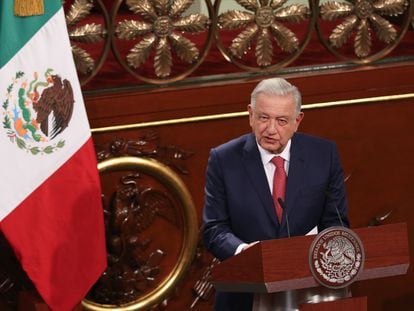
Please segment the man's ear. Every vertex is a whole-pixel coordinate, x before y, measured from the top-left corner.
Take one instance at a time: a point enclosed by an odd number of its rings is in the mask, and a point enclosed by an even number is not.
[[[304,117],[304,113],[301,111],[297,116],[295,120],[296,124],[296,127],[295,131],[297,131],[301,122],[302,121]]]
[[[250,126],[252,125],[253,117],[253,109],[251,105],[252,104],[248,104],[247,108],[249,115],[249,122]]]

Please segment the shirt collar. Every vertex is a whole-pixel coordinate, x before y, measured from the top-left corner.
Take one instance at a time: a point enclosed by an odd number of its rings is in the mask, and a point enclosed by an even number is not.
[[[281,153],[277,154],[272,153],[268,151],[261,147],[257,141],[256,139],[256,141],[260,154],[262,162],[264,165],[268,163],[272,160],[273,157],[278,156],[282,157],[286,162],[289,162],[290,160],[290,155],[291,139],[290,139],[287,144],[283,151]]]

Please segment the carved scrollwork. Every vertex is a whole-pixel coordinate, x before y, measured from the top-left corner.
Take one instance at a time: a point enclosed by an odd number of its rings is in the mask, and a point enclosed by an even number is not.
[[[145,254],[151,243],[150,238],[142,239],[141,234],[155,222],[157,217],[161,217],[179,229],[181,222],[176,208],[168,195],[156,189],[139,185],[140,174],[135,173],[122,176],[120,185],[109,201],[104,195],[104,210],[107,241],[108,267],[89,295],[102,304],[123,304],[137,299],[156,279],[160,271],[160,264],[166,252],[158,248]]]
[[[246,70],[274,70],[286,66],[298,57],[310,39],[313,28],[316,22],[317,12],[312,0],[310,2],[309,7],[301,4],[292,4],[286,5],[287,0],[265,0],[261,1],[245,0],[237,0],[235,1],[246,10],[231,10],[221,13],[218,17],[218,28],[216,32],[217,45],[225,58]],[[223,42],[221,33],[229,32],[234,33],[234,37],[230,43]],[[303,25],[302,30],[296,33],[290,28],[289,24],[299,24]],[[220,11],[221,0],[217,0],[215,3],[217,13]],[[256,64],[249,62],[249,59],[256,59]]]
[[[195,285],[193,287],[193,293],[195,297],[190,305],[189,310],[195,310],[196,306],[199,301],[208,301],[214,292],[214,288],[211,282],[211,275],[213,267],[219,263],[219,260],[216,258],[212,258],[210,262],[205,269],[200,279],[196,281]]]
[[[356,63],[368,63],[379,59],[390,53],[399,43],[406,32],[410,24],[412,11],[410,2],[406,0],[346,0],[342,1],[329,1],[321,3],[320,8],[320,20],[317,25],[317,30],[320,40],[329,51],[342,59]],[[398,17],[403,16],[403,21],[402,25],[394,25],[391,20],[392,17]],[[329,29],[324,31],[321,29]]]
[[[124,156],[115,158],[109,158],[97,164],[102,178],[108,174],[118,174],[123,171],[130,172],[121,176],[119,185],[110,198],[104,196],[104,207],[108,261],[108,267],[104,273],[83,302],[83,306],[89,310],[146,310],[158,305],[170,297],[184,277],[193,261],[196,251],[198,239],[198,227],[197,214],[190,194],[181,179],[167,166],[153,159],[139,157]],[[168,236],[163,236],[154,228],[158,225],[168,232]]]
[[[176,0],[170,1],[156,0],[152,1],[144,0],[127,0],[126,5],[134,14],[133,19],[126,19],[117,22],[115,18],[122,2],[118,0],[113,13],[113,25],[116,25],[112,47],[117,60],[126,70],[139,79],[154,84],[161,84],[176,81],[182,79],[190,74],[199,66],[206,56],[213,37],[214,24],[210,18],[200,13],[186,15],[186,12],[193,3],[193,0]],[[200,49],[191,38],[191,34],[207,33],[205,42]],[[119,40],[132,42],[132,46],[127,53],[119,52],[123,49],[118,44]],[[206,0],[210,16],[213,16],[213,10],[210,1]],[[153,70],[150,70],[148,65],[152,65]],[[181,64],[181,68],[175,64]]]
[[[99,162],[110,158],[122,156],[132,156],[156,158],[163,163],[176,169],[183,174],[189,174],[185,164],[185,160],[192,156],[194,152],[187,151],[176,146],[170,145],[164,146],[160,144],[158,133],[151,131],[142,136],[134,140],[135,139],[116,138],[110,142],[98,152],[97,157]]]

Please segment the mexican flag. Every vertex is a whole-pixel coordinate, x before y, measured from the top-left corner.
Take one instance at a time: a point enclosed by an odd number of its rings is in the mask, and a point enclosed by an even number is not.
[[[0,5],[0,208],[0,229],[12,247],[22,266],[44,300],[52,310],[70,310],[81,301],[106,267],[106,255],[100,182],[92,139],[79,83],[72,56],[61,0],[44,0],[44,14],[24,17],[14,15],[13,0],[1,0]]]

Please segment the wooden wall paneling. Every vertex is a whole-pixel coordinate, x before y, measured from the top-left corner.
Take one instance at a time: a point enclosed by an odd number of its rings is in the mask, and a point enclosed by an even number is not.
[[[182,87],[167,87],[147,90],[141,89],[113,92],[85,92],[85,99],[92,128],[96,128],[108,126],[153,121],[240,111],[245,111],[249,102],[250,92],[261,78],[255,77],[250,79],[238,80]],[[302,90],[304,104],[363,98],[368,97],[409,93],[413,91],[414,63],[395,66],[366,67],[343,71],[321,72],[303,75],[293,74],[285,77],[298,86]]]
[[[313,109],[307,109],[306,104],[320,103],[381,96],[409,94],[414,92],[414,66],[397,67],[367,68],[361,71],[337,73],[314,76],[293,76],[288,78],[302,89],[305,115],[300,130],[335,140],[339,148],[346,175],[350,175],[347,185],[352,227],[365,227],[372,219],[392,211],[384,223],[407,222],[409,231],[411,255],[414,249],[414,217],[411,207],[413,196],[411,189],[414,178],[414,172],[411,161],[414,150],[411,137],[414,132],[414,125],[411,121],[414,111],[414,97],[386,98],[371,102]],[[219,84],[180,89],[162,89],[148,93],[139,91],[116,94],[85,95],[89,116],[94,132],[93,136],[96,146],[104,145],[117,137],[133,140],[153,130],[159,137],[159,144],[175,146],[194,153],[185,160],[188,174],[180,175],[193,197],[200,225],[203,202],[204,175],[209,152],[211,148],[250,130],[247,115],[226,119],[215,119],[199,122],[190,121],[162,126],[140,127],[143,122],[167,120],[245,111],[250,92],[257,81],[252,80],[229,84]],[[407,275],[380,280],[359,282],[352,287],[355,295],[367,295],[369,310],[388,310],[414,308],[414,304],[407,298],[414,295],[412,286],[414,274],[411,267]],[[198,255],[189,275],[168,308],[188,306],[194,301],[193,288],[206,270],[211,258],[203,250]],[[101,130],[108,126],[137,124],[135,128],[110,130]],[[212,297],[208,301],[197,304],[197,310],[211,310]],[[389,181],[385,182],[382,171],[390,171]],[[390,285],[395,290],[389,292]]]

